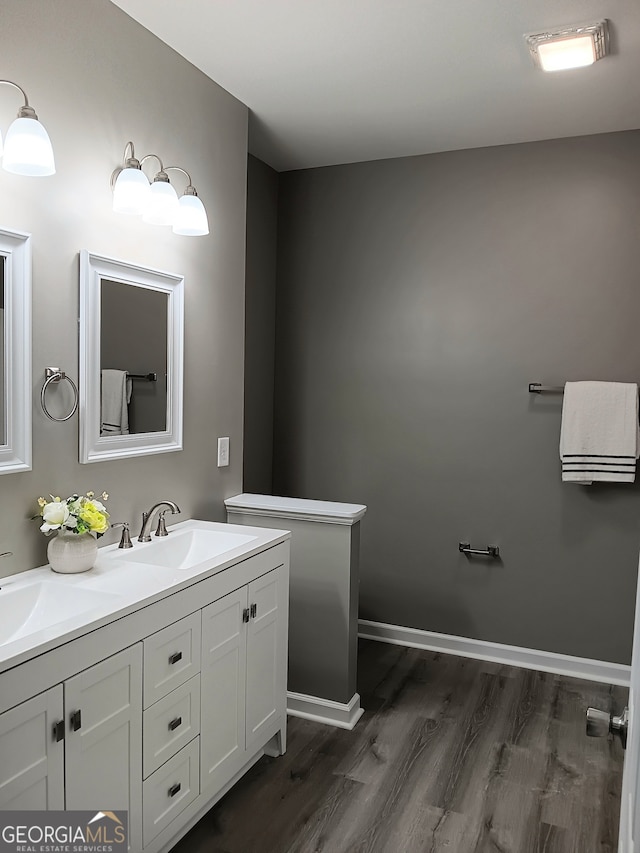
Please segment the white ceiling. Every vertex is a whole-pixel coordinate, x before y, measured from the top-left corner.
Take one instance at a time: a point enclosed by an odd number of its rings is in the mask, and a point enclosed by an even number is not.
[[[640,127],[640,2],[634,0],[360,0],[116,0],[112,1],[251,108],[250,150],[279,171],[341,163],[636,128]],[[613,55],[585,69],[546,74],[533,68],[522,34],[556,26],[589,22],[607,17],[610,21]]]

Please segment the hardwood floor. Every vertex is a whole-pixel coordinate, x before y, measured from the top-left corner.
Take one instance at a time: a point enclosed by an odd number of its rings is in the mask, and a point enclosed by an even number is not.
[[[288,751],[281,759],[262,758],[174,849],[172,853],[615,853],[617,841],[623,751],[618,738],[591,739],[585,736],[585,712],[588,704],[619,713],[626,703],[626,690],[559,676],[361,640],[359,659],[359,688],[366,713],[352,732],[290,717]]]

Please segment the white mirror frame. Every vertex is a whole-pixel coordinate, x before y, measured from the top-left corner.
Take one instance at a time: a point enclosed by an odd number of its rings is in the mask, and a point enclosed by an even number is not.
[[[79,413],[80,463],[88,463],[182,450],[183,412],[184,280],[182,276],[136,265],[82,250],[80,254],[80,328]],[[162,292],[168,294],[167,331],[167,411],[166,430],[159,432],[100,437],[101,383],[100,345],[101,321],[101,280],[108,280]]]
[[[0,255],[4,257],[4,433],[5,443],[0,445],[0,474],[13,473],[32,470],[32,387],[31,364],[31,305],[32,301],[31,254],[31,234],[5,229],[0,229]]]

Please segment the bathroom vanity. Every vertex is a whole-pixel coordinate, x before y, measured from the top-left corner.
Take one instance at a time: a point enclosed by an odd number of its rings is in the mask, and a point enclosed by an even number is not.
[[[100,549],[95,568],[86,574],[59,577],[44,567],[0,580],[0,810],[65,809],[128,810],[131,851],[165,852],[264,754],[282,754],[286,747],[286,692],[289,556],[289,532],[189,520],[172,527],[169,537],[123,551],[114,546]]]

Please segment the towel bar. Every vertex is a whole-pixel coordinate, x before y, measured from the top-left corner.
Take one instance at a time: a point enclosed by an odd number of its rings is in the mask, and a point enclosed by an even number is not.
[[[530,393],[564,393],[564,386],[551,386],[543,385],[540,383],[529,383],[528,389]]]
[[[459,542],[459,551],[467,555],[487,556],[493,558],[499,558],[500,554],[499,546],[495,545],[488,545],[486,549],[473,549],[470,547],[470,543],[464,542]]]
[[[153,382],[157,381],[157,374],[152,372],[144,374],[138,374],[128,373],[128,377],[132,379],[140,379],[148,381]]]

